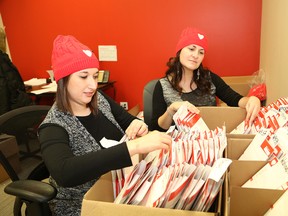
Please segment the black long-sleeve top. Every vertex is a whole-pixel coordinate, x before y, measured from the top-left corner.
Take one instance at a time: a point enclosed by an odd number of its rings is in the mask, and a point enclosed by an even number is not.
[[[210,71],[211,82],[215,85],[216,91],[212,98],[216,101],[216,96],[229,106],[237,107],[239,101],[243,96],[233,90],[230,86],[226,84],[224,80],[216,74]],[[166,111],[168,105],[167,104],[164,98],[162,85],[159,80],[155,86],[153,94],[153,112],[152,114],[151,125],[149,125],[150,130],[155,130],[166,131],[158,125],[158,118],[163,115]],[[196,106],[211,106],[211,101],[206,100],[202,97],[198,95],[200,90],[196,89],[196,90],[186,93],[181,93],[181,99],[184,101],[188,101]]]
[[[74,156],[69,146],[69,139],[67,131],[62,127],[57,124],[43,124],[39,130],[39,137],[42,155],[46,165],[51,175],[56,181],[60,185],[64,187],[73,187],[97,178],[109,171],[114,170],[132,165],[130,156],[125,142],[105,150],[102,146],[100,151],[93,152],[80,156]],[[87,130],[99,144],[101,139],[104,137],[108,139],[117,140],[119,141],[123,135],[119,129],[104,116],[100,110],[96,116],[92,114],[85,117],[77,117]],[[137,118],[128,113],[110,98],[104,95],[108,101],[111,107],[112,113],[120,126],[125,131],[132,121]]]

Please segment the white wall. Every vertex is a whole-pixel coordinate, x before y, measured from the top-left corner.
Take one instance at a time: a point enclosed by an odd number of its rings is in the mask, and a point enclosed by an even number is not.
[[[263,0],[262,4],[262,16],[261,39],[260,66],[264,70],[266,74],[267,92],[267,104],[275,101],[281,97],[288,97],[288,27],[287,23],[288,17],[288,0]]]

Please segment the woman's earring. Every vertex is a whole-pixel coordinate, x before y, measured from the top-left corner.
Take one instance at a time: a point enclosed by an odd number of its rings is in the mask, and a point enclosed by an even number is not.
[[[200,74],[199,68],[197,71],[197,80],[199,80]]]

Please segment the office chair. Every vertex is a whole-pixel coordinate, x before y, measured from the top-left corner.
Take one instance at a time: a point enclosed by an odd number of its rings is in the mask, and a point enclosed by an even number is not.
[[[18,145],[24,144],[27,151],[20,151],[20,161],[28,157],[32,157],[42,159],[37,153],[40,152],[40,147],[36,150],[32,151],[29,143],[33,141],[38,143],[37,134],[37,129],[39,125],[44,119],[47,113],[51,106],[43,105],[31,105],[15,109],[5,113],[0,116],[0,133],[3,133],[15,136],[17,141]]]
[[[12,181],[4,188],[4,192],[15,197],[13,212],[14,216],[21,216],[21,209],[24,203],[26,204],[25,215],[28,216],[35,216],[33,215],[42,216],[50,216],[51,212],[48,203],[51,200],[56,197],[57,191],[53,186],[47,183],[40,181],[49,177],[49,173],[43,161],[32,170],[30,174],[27,179],[20,180],[19,176],[17,174],[1,150],[0,152],[0,163],[8,174]]]
[[[150,81],[144,86],[143,95],[143,104],[144,110],[143,108],[144,121],[148,126],[149,128],[151,124],[152,115],[153,103],[153,94],[155,86],[158,80],[159,79],[155,79]]]

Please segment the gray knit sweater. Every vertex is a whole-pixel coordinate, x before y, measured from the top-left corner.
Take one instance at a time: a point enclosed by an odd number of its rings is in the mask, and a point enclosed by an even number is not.
[[[54,104],[44,120],[41,125],[45,124],[50,123],[56,124],[64,128],[67,132],[69,136],[69,145],[74,155],[78,156],[83,155],[87,153],[97,151],[101,149],[100,146],[86,129],[77,118],[69,113],[64,113],[58,110],[56,105]],[[50,202],[50,207],[53,208],[53,212],[57,215],[66,215],[64,216],[73,215],[80,215],[81,207],[82,200],[84,195],[93,185],[98,179],[92,180],[81,185],[73,187],[62,187],[58,185],[54,179],[50,176],[49,180],[51,184],[57,188],[58,192],[56,198]],[[111,108],[108,102],[100,92],[98,92],[98,107],[105,116],[124,134],[124,132],[116,121],[114,117],[111,112]]]

